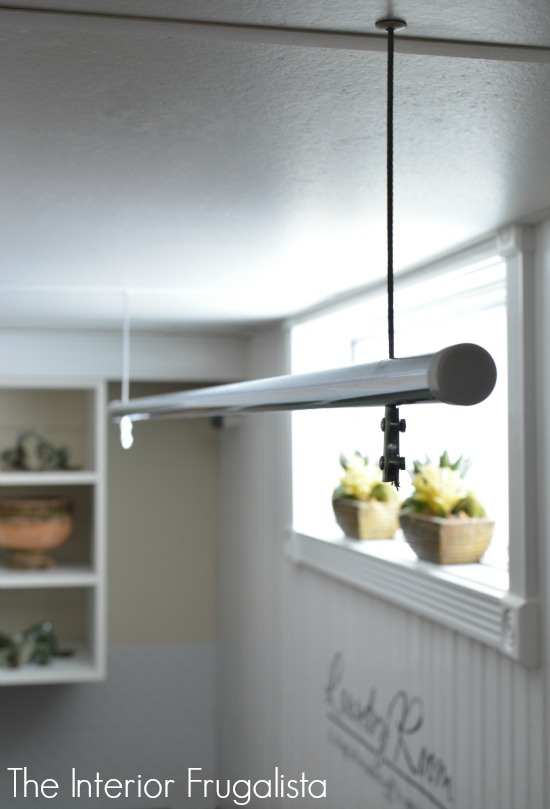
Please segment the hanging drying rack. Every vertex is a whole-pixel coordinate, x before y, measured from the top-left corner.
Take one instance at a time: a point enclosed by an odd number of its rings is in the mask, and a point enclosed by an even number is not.
[[[436,353],[414,357],[382,360],[378,362],[312,373],[275,377],[132,399],[127,402],[112,401],[108,407],[110,416],[116,420],[126,416],[135,421],[165,418],[209,417],[251,412],[410,404],[436,402],[465,406],[478,404],[490,395],[496,381],[496,366],[490,354],[478,345],[467,343],[447,347]]]
[[[393,299],[394,283],[393,252],[393,86],[394,32],[406,27],[405,21],[398,19],[381,19],[375,25],[387,33],[388,82],[387,90],[387,285],[389,359],[374,363],[308,374],[283,376],[109,403],[109,414],[113,420],[138,421],[163,418],[217,417],[231,414],[253,412],[385,405],[385,415],[380,425],[384,433],[384,451],[379,463],[383,473],[383,480],[399,487],[399,471],[405,468],[405,460],[399,452],[399,434],[406,429],[405,420],[399,418],[398,405],[435,401],[466,406],[481,403],[492,391],[496,381],[496,367],[490,354],[478,345],[467,343],[451,346],[433,354],[399,359],[394,356],[394,322]]]

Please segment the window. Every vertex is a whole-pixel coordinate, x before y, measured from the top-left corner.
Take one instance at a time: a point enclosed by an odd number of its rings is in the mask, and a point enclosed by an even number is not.
[[[498,381],[490,399],[473,408],[455,407],[437,403],[403,406],[399,414],[407,420],[408,428],[400,443],[410,469],[413,459],[425,460],[426,455],[435,461],[446,448],[452,460],[462,456],[472,461],[467,480],[468,487],[475,491],[496,523],[495,536],[485,560],[507,569],[508,527],[507,418],[506,265],[499,256],[486,261],[426,279],[411,275],[396,295],[396,346],[403,345],[401,356],[422,355],[461,342],[476,342],[489,350],[498,366]],[[344,410],[297,412],[293,416],[294,492],[294,524],[298,528],[330,536],[336,532],[331,506],[331,493],[338,480],[340,452],[350,456],[356,450],[366,453],[375,464],[382,450],[381,408],[349,408]],[[362,301],[295,326],[292,332],[292,373],[299,373],[331,367],[373,362],[387,356],[386,300],[378,292]],[[401,493],[405,498],[411,490],[408,473],[401,474]]]
[[[529,418],[526,395],[531,371],[526,362],[533,303],[529,267],[532,257],[525,249],[530,229],[511,228],[480,245],[398,278],[396,293],[396,353],[399,357],[430,353],[457,342],[476,342],[488,349],[497,363],[498,380],[493,394],[483,403],[472,408],[454,407],[437,403],[403,406],[399,415],[407,420],[407,431],[402,438],[401,450],[410,469],[413,459],[436,458],[446,448],[453,459],[461,454],[472,461],[466,484],[477,493],[496,524],[495,538],[481,565],[441,567],[418,561],[404,541],[356,543],[343,539],[332,514],[331,493],[339,478],[339,453],[366,452],[375,463],[382,451],[381,408],[341,409],[293,413],[292,420],[293,478],[293,528],[290,552],[296,562],[306,564],[414,610],[494,646],[530,666],[537,660],[534,542],[527,543],[530,496],[522,475],[530,462],[527,456]],[[354,300],[290,323],[293,374],[383,359],[387,354],[385,283]],[[409,474],[402,473],[402,496],[410,490]],[[509,508],[508,491],[514,492],[513,508]],[[508,555],[510,535],[510,563],[508,576]]]

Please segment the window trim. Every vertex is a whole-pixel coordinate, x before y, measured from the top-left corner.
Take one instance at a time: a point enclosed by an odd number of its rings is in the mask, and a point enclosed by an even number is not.
[[[400,557],[394,543],[354,543],[347,540],[328,540],[288,530],[286,553],[293,562],[334,578],[414,612],[499,650],[509,657],[528,667],[540,665],[536,510],[535,489],[527,472],[534,467],[536,455],[535,416],[535,332],[534,229],[528,226],[514,226],[502,230],[481,242],[412,271],[417,279],[423,279],[451,268],[499,255],[506,263],[508,352],[510,538],[509,547],[510,562],[508,588],[500,582],[480,582],[478,578],[469,579],[465,572]],[[342,296],[338,303],[326,308],[317,307],[306,315],[288,321],[287,328],[358,300],[357,296]],[[372,294],[378,287],[371,287],[362,297]]]

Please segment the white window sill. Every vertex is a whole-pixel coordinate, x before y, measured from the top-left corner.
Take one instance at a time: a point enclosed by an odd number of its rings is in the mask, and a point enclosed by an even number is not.
[[[403,540],[361,541],[321,538],[290,530],[288,535],[287,554],[295,564],[302,565],[384,599],[497,649],[526,666],[538,666],[538,603],[514,595],[509,590],[508,572],[482,564],[441,566],[418,560]]]

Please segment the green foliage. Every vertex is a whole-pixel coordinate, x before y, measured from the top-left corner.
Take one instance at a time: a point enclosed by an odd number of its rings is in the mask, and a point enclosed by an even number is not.
[[[371,497],[381,502],[395,502],[398,498],[397,491],[391,484],[380,482],[371,490]]]
[[[464,513],[470,517],[479,518],[487,517],[485,509],[481,503],[471,492],[466,497],[459,501],[453,510],[453,513],[459,514],[460,512]]]
[[[461,455],[453,464],[450,460],[447,450],[446,449],[440,457],[439,462],[440,468],[449,468],[459,473],[462,478],[464,478],[468,471],[471,465],[471,461],[466,459]]]

